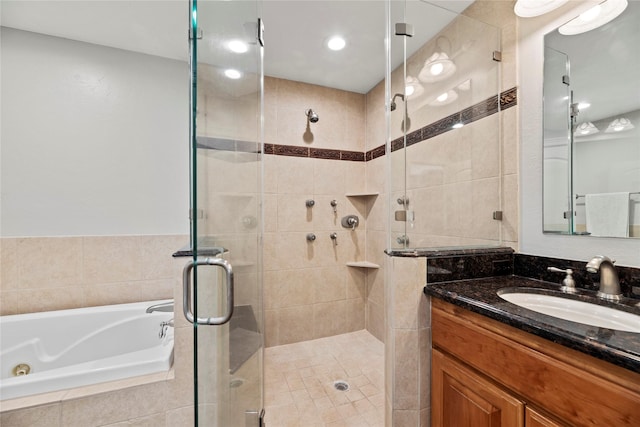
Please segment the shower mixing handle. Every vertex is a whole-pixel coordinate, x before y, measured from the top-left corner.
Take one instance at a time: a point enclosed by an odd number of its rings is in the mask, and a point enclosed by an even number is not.
[[[343,217],[341,221],[341,225],[345,228],[351,228],[353,231],[359,224],[359,220],[358,216],[354,215],[348,215],[344,217]]]

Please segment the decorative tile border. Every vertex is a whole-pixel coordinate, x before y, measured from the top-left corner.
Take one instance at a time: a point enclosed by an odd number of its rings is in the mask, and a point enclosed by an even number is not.
[[[423,127],[406,135],[406,147],[413,145],[452,130],[453,125],[460,122],[466,125],[517,105],[517,86],[478,103]],[[385,155],[387,150],[384,144],[366,152],[339,150],[275,144],[264,144],[264,154],[334,160],[357,161],[369,161]],[[198,147],[220,150],[233,151],[259,152],[257,144],[252,142],[227,140],[218,138],[198,137]],[[391,152],[405,148],[405,137],[400,137],[391,141]]]

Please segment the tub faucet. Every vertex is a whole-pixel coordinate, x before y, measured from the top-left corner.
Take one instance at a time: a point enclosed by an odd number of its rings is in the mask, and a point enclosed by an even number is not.
[[[174,327],[174,319],[170,319],[169,321],[164,321],[160,323],[160,331],[158,335],[158,336],[161,340],[163,338],[167,335],[167,331],[169,327]]]
[[[622,296],[618,275],[613,264],[615,261],[605,256],[599,255],[593,258],[587,263],[586,268],[588,272],[593,273],[600,272],[600,287],[597,296],[603,299],[611,301],[619,301]]]
[[[150,306],[146,309],[146,313],[161,312],[173,312],[174,310],[174,303],[175,302],[171,301],[170,302],[166,302],[157,304]]]

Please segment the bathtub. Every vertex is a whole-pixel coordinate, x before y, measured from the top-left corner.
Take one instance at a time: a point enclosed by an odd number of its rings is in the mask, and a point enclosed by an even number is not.
[[[160,312],[146,313],[146,307],[171,300],[135,303],[6,316],[0,317],[0,400],[59,390],[169,370],[173,361],[173,327],[167,327],[165,336],[160,338],[161,322],[172,320],[173,313]],[[29,369],[29,374],[23,375]]]

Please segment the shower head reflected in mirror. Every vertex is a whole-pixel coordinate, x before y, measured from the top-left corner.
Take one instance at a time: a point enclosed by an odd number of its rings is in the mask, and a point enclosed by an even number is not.
[[[396,93],[393,97],[391,101],[390,107],[391,111],[394,111],[397,107],[395,100],[397,97],[401,97],[399,98],[404,101],[404,94],[400,93]]]
[[[319,117],[318,114],[311,109],[309,109],[305,111],[305,115],[307,116],[309,122],[314,123],[318,122],[319,121]]]

